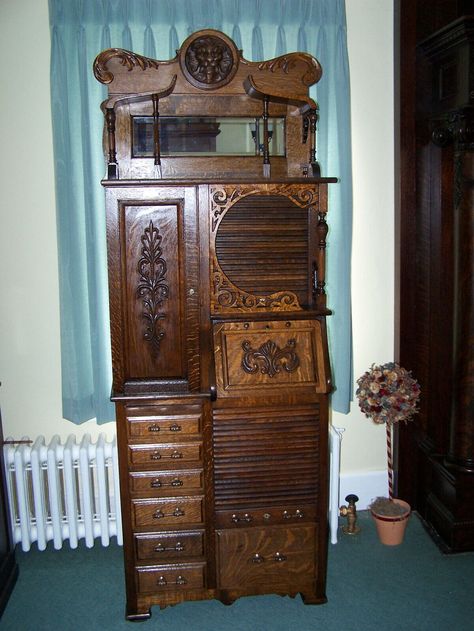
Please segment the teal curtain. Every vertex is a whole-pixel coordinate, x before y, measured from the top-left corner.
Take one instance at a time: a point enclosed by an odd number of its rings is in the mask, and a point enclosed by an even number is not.
[[[113,420],[114,412],[109,400],[111,381],[111,364],[108,311],[104,203],[104,196],[100,181],[105,171],[102,149],[102,115],[99,107],[106,89],[93,78],[92,63],[98,52],[109,47],[120,47],[158,59],[172,58],[180,44],[190,33],[203,28],[216,28],[230,35],[250,60],[268,59],[291,51],[306,51],[318,58],[323,68],[323,76],[312,95],[320,104],[317,147],[323,174],[338,177],[339,183],[330,187],[330,202],[328,246],[328,305],[334,311],[329,323],[331,358],[336,389],[332,400],[335,411],[347,412],[352,389],[351,350],[350,277],[352,192],[351,188],[349,82],[344,0],[49,0],[51,36],[51,84],[60,280],[63,416],[76,424],[95,417],[99,423]]]

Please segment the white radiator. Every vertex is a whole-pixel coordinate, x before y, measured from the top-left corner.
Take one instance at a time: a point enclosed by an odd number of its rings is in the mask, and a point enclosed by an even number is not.
[[[92,547],[96,538],[100,537],[101,545],[108,546],[112,536],[116,536],[118,545],[122,545],[122,532],[116,439],[109,443],[101,433],[96,443],[92,443],[90,435],[86,434],[78,445],[74,435],[70,435],[63,446],[58,436],[54,436],[47,446],[43,436],[39,436],[33,443],[26,438],[17,443],[7,438],[4,447],[4,455],[8,500],[10,509],[11,527],[14,543],[21,543],[23,551],[28,551],[34,541],[40,550],[45,550],[48,541],[53,541],[54,549],[60,549],[67,539],[71,548],[77,548],[79,539],[84,539],[87,547]]]

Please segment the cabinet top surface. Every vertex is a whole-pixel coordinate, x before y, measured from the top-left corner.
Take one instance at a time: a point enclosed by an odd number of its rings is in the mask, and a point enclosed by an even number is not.
[[[256,184],[267,185],[282,183],[306,185],[315,185],[338,182],[338,178],[334,177],[326,177],[312,178],[314,177],[276,178],[266,179],[262,177],[258,178],[234,178],[230,177],[224,178],[211,178],[206,178],[179,178],[173,179],[169,178],[165,179],[143,179],[138,182],[132,179],[116,180],[102,180],[102,184],[107,187],[113,187],[148,186],[152,187],[159,186],[191,186],[211,184]]]

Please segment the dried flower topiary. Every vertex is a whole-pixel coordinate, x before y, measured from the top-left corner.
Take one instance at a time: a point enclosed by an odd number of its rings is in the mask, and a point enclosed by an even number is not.
[[[382,365],[374,365],[357,380],[358,387],[356,391],[360,408],[365,415],[376,423],[380,424],[384,423],[391,424],[401,421],[408,421],[417,411],[417,405],[420,394],[420,387],[417,381],[412,377],[410,372],[393,362]]]

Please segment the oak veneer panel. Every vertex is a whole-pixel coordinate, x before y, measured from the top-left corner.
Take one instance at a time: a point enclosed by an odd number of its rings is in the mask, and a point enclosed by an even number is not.
[[[201,462],[202,452],[202,442],[188,443],[172,443],[148,445],[129,445],[129,461],[131,465],[148,465],[148,467],[156,467],[158,463],[162,468],[173,468],[190,463],[197,463]]]
[[[137,560],[151,562],[159,563],[165,560],[173,562],[178,562],[183,559],[191,557],[199,557],[203,555],[204,551],[204,531],[199,530],[197,531],[165,532],[158,534],[139,534],[135,536]]]
[[[203,588],[205,579],[205,567],[204,563],[196,564],[198,563],[183,564],[156,566],[149,566],[138,567],[136,571],[139,591],[143,593],[161,591],[168,591],[175,590],[184,591],[190,589]]]
[[[224,560],[220,565],[218,584],[221,589],[231,589],[244,586],[247,591],[260,590],[263,583],[275,591],[286,590],[303,590],[312,586],[315,569],[315,526],[310,526],[287,528],[253,528],[237,530],[221,530],[217,532],[218,550],[220,558]]]
[[[167,416],[154,414],[150,411],[149,415],[133,416],[128,416],[129,433],[131,440],[144,441],[150,440],[152,441],[169,439],[174,440],[182,436],[195,436],[199,434],[201,429],[201,416],[194,414],[171,415]]]
[[[185,493],[193,491],[200,491],[203,487],[203,469],[184,469],[172,471],[146,471],[130,472],[130,493],[146,495],[151,494],[158,496],[176,494],[177,491]]]
[[[179,242],[182,229],[182,207],[178,204],[124,204],[122,206],[123,219],[123,250],[125,273],[125,299],[129,352],[127,356],[127,373],[130,379],[147,378],[185,377],[182,332],[176,325],[182,321],[184,313],[181,279],[184,263],[180,254]]]
[[[249,526],[259,526],[266,527],[276,525],[296,525],[308,522],[316,522],[318,516],[316,503],[306,504],[303,502],[290,502],[282,503],[280,498],[276,505],[272,502],[270,497],[265,502],[259,501],[259,506],[252,506],[251,501],[241,502],[233,501],[234,505],[232,509],[222,510],[217,510],[215,518],[217,528],[245,528]]]
[[[135,527],[151,527],[174,526],[188,524],[198,524],[203,522],[203,497],[180,497],[177,498],[132,500],[132,517]]]
[[[326,392],[328,387],[328,378],[325,355],[325,335],[319,321],[299,320],[288,321],[238,322],[217,323],[214,327],[214,342],[218,395],[226,397],[238,396],[244,393],[263,393],[270,390],[284,389],[290,386],[295,388],[310,387],[316,392]]]

